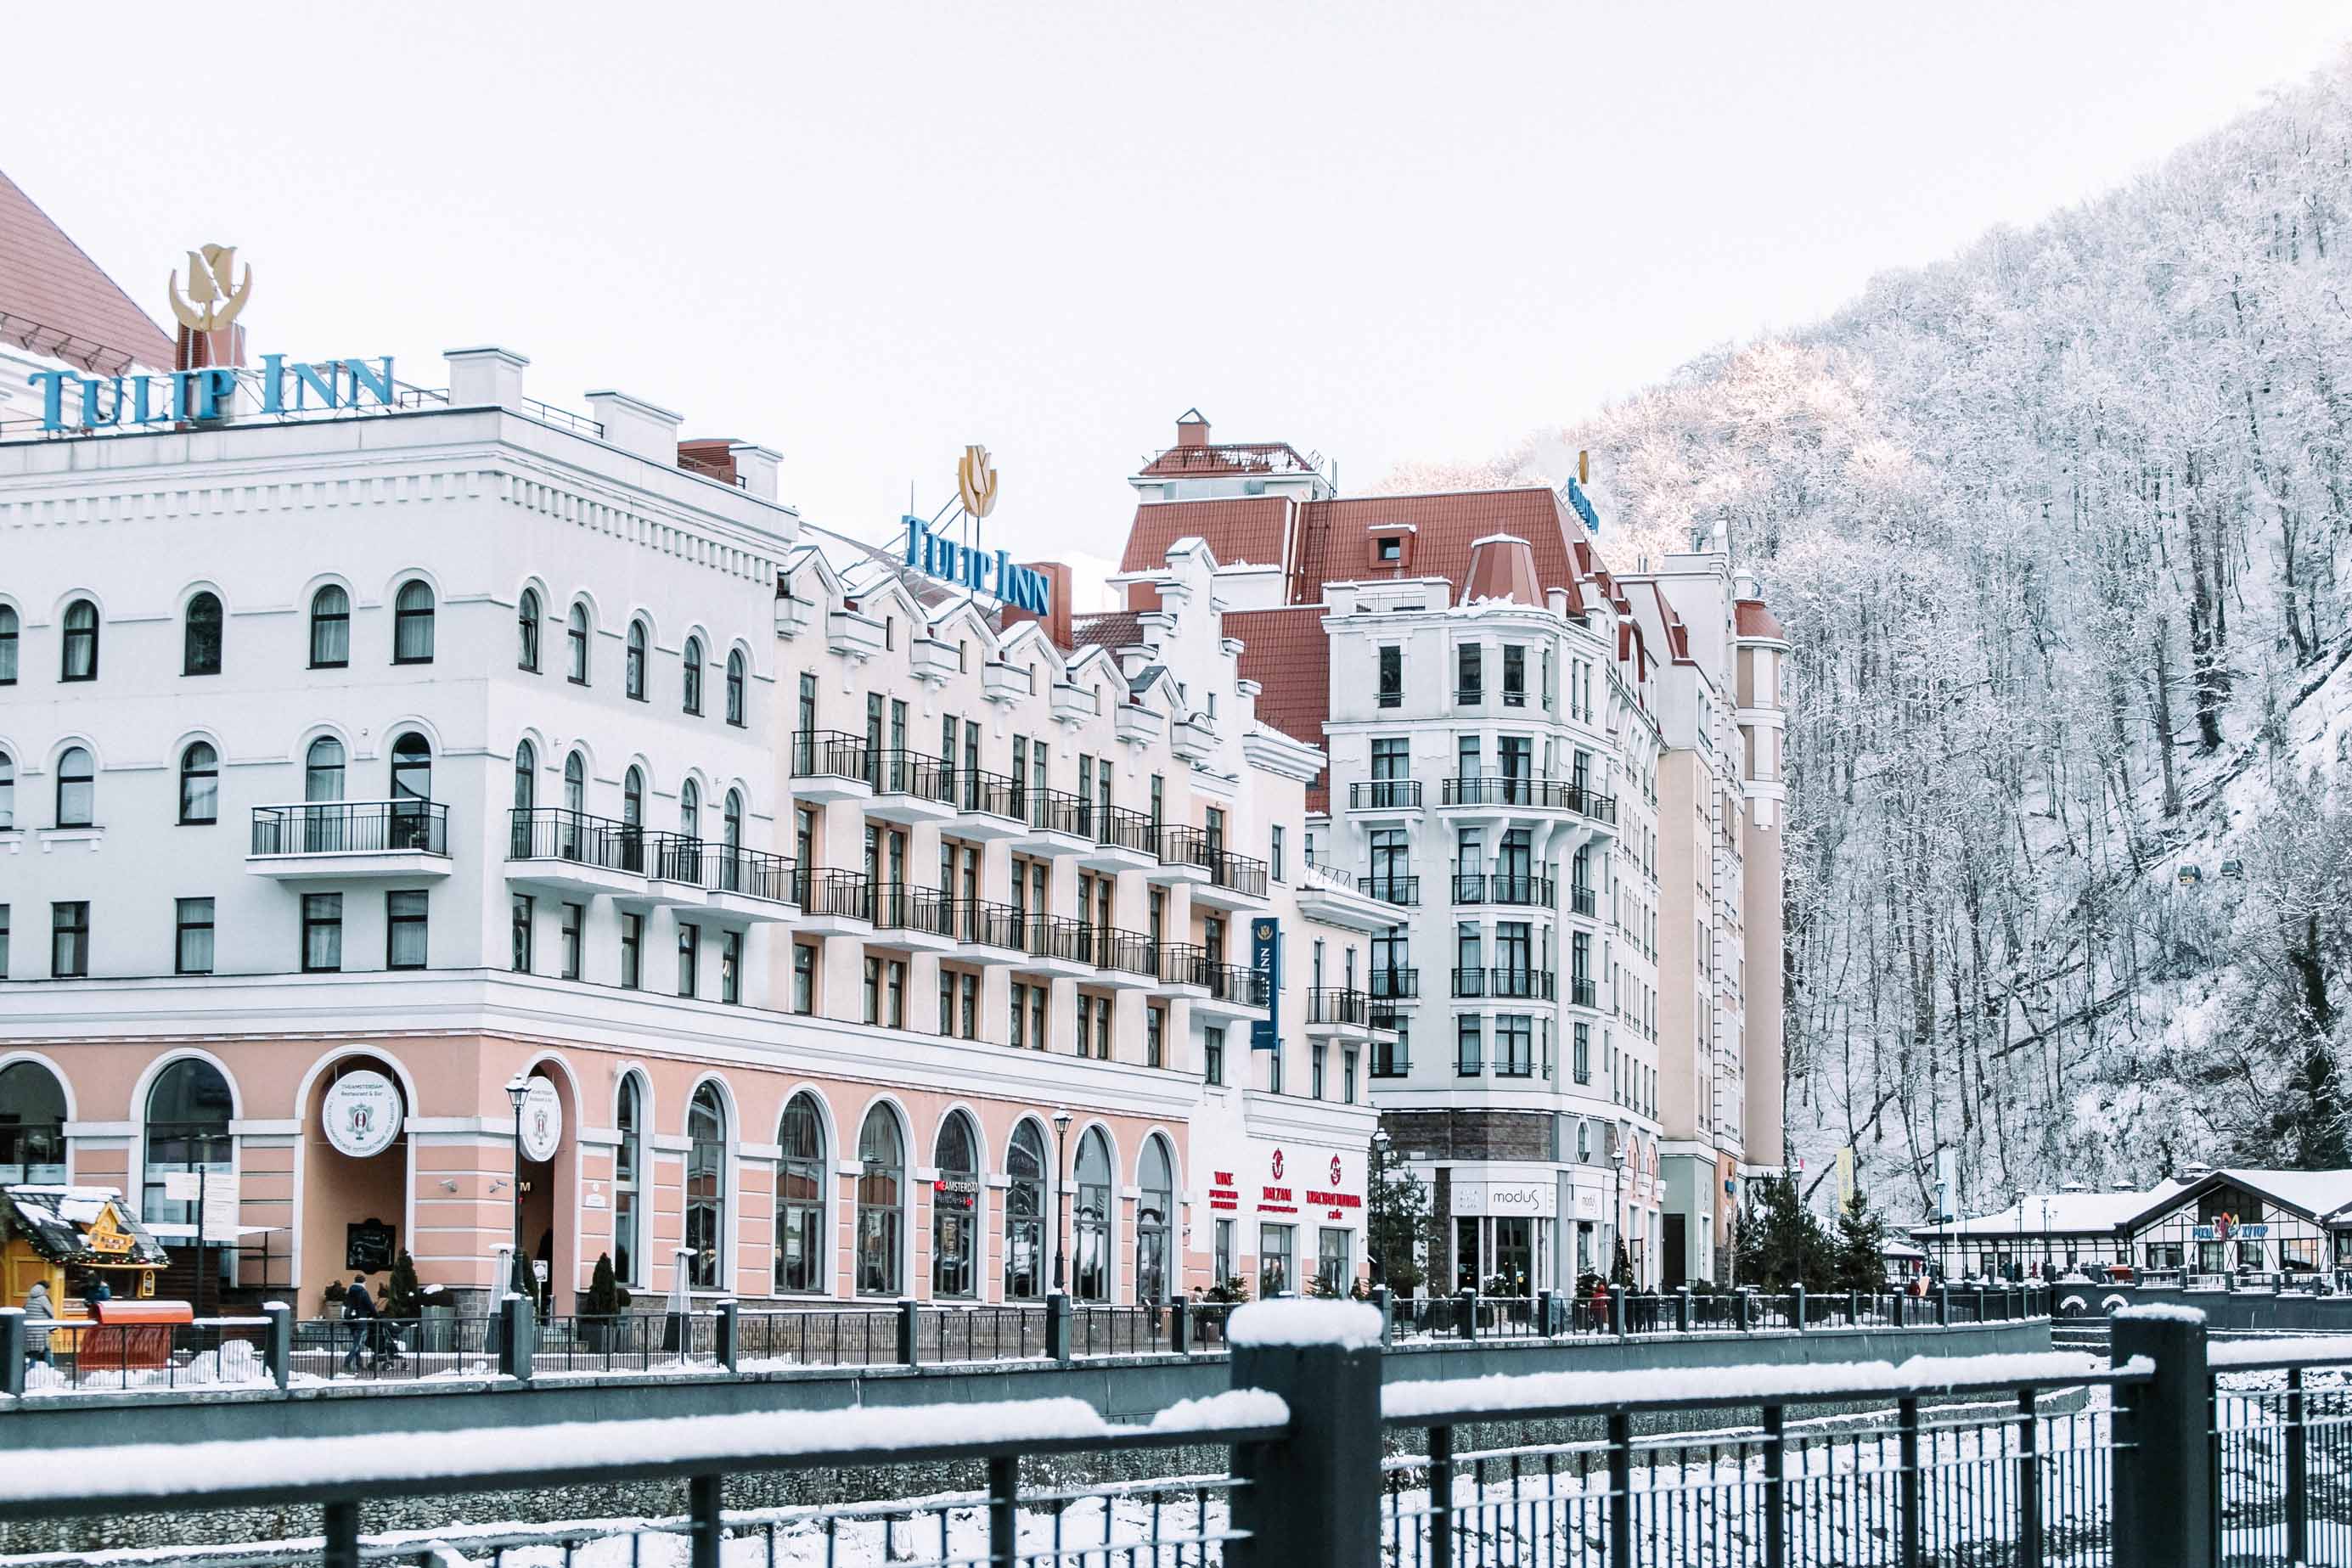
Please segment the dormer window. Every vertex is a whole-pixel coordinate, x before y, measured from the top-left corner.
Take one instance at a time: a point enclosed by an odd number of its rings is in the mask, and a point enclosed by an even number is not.
[[[1402,556],[1402,540],[1401,537],[1391,536],[1379,538],[1375,541],[1375,557],[1377,560],[1385,563],[1401,562]]]

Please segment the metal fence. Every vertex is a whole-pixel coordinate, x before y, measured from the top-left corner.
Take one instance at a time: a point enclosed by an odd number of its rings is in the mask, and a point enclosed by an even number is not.
[[[269,1319],[239,1317],[176,1323],[97,1323],[86,1319],[33,1320],[25,1322],[24,1385],[27,1393],[145,1389],[183,1389],[266,1385],[272,1381],[266,1344]]]
[[[1237,1323],[1231,1392],[1120,1428],[1067,1399],[837,1412],[814,1426],[793,1412],[570,1427],[560,1454],[492,1432],[443,1434],[428,1457],[375,1438],[318,1438],[294,1465],[269,1445],[215,1445],[198,1462],[170,1448],[44,1451],[42,1466],[0,1468],[0,1519],[57,1518],[231,1506],[320,1507],[326,1563],[685,1562],[694,1568],[824,1562],[947,1564],[1235,1564],[1242,1568],[1749,1568],[2018,1564],[2018,1568],[2212,1567],[2352,1562],[2345,1377],[2352,1338],[2209,1344],[2195,1313],[2126,1312],[2110,1359],[2065,1353],[1661,1372],[1657,1369],[1382,1384],[1372,1312],[1343,1324],[1278,1302]],[[674,1479],[688,1481],[684,1518],[413,1532],[362,1547],[360,1500]],[[901,1481],[898,1501],[740,1513],[723,1508],[729,1479],[751,1472],[964,1464]],[[1024,1490],[1024,1458],[1180,1448],[1223,1451],[1215,1474]],[[983,1490],[938,1494],[937,1476],[985,1475]]]

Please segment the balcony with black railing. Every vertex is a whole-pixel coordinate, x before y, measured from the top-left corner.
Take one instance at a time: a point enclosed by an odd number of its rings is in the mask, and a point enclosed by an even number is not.
[[[951,950],[959,942],[953,921],[953,901],[940,889],[900,883],[873,883],[869,900],[875,943],[933,951]]]
[[[1457,904],[1492,904],[1552,908],[1558,904],[1556,884],[1551,877],[1502,873],[1472,873],[1456,871],[1451,877],[1453,902]]]
[[[1406,1078],[1411,1074],[1410,1048],[1403,1040],[1375,1041],[1370,1056],[1370,1072],[1371,1077],[1381,1079]]]
[[[601,893],[625,896],[643,892],[645,881],[645,831],[631,824],[567,810],[519,808],[509,810],[507,879],[511,883],[562,895],[592,896]]]
[[[1093,979],[1097,969],[1095,932],[1098,929],[1069,917],[1029,913],[1022,919],[1021,947],[1025,958],[1019,967],[1032,971],[1083,979]]]
[[[955,833],[969,839],[995,839],[1019,836],[1027,827],[1027,792],[1024,787],[1007,776],[973,768],[958,768],[951,775],[951,790],[959,817]]]
[[[413,798],[374,801],[320,801],[253,807],[250,826],[248,871],[284,881],[340,880],[404,876],[435,877],[449,875],[448,805]]]
[[[936,821],[953,816],[958,810],[955,769],[940,759],[912,750],[885,749],[869,753],[873,800],[866,811],[870,817],[908,823]]]
[[[1570,983],[1569,998],[1572,1005],[1588,1008],[1597,1007],[1597,989],[1595,982],[1589,978],[1573,978]]]
[[[1160,943],[1156,956],[1156,972],[1163,987],[1181,988],[1190,990],[1205,990],[1209,985],[1208,974],[1212,962],[1207,948],[1195,944],[1182,943]]]
[[[713,908],[760,919],[782,919],[784,907],[797,904],[802,883],[794,862],[781,854],[723,844],[705,846],[702,885]]]
[[[1572,781],[1506,775],[1450,778],[1441,782],[1441,805],[1444,809],[1574,813],[1613,827],[1617,820],[1616,799],[1593,793],[1588,787]]]
[[[1349,787],[1349,806],[1351,810],[1380,811],[1417,811],[1423,808],[1423,786],[1420,780],[1391,779],[1354,782]]]
[[[1570,907],[1574,914],[1588,916],[1595,915],[1597,908],[1597,896],[1594,889],[1589,886],[1572,884]]]
[[[1088,945],[1100,972],[1099,982],[1115,988],[1148,988],[1160,984],[1160,946],[1145,934],[1111,927],[1089,927]]]
[[[1412,875],[1398,875],[1387,873],[1367,873],[1359,878],[1359,890],[1370,897],[1402,906],[1419,905],[1420,900],[1419,877]]]
[[[1192,1004],[1195,1013],[1234,1019],[1263,1013],[1268,1005],[1269,990],[1265,976],[1249,967],[1206,958],[1194,972],[1199,983],[1206,988],[1206,997],[1196,997]]]
[[[1159,857],[1163,866],[1173,863],[1192,868],[1192,874],[1182,878],[1192,884],[1193,904],[1226,909],[1251,909],[1267,898],[1271,870],[1267,862],[1234,853],[1202,829],[1183,825],[1165,825],[1159,830]]]
[[[1080,819],[1096,841],[1091,849],[1079,852],[1079,864],[1090,869],[1110,872],[1150,867],[1158,863],[1161,825],[1146,814],[1124,808],[1087,802]]]
[[[951,928],[963,951],[959,955],[982,964],[1013,962],[1024,951],[1024,912],[1017,906],[981,900],[955,900],[949,904]]]
[[[863,735],[834,730],[794,731],[790,739],[790,770],[794,795],[817,800],[862,800],[871,796],[875,780],[877,750]]]
[[[803,868],[798,878],[803,913],[803,928],[815,935],[866,935],[871,932],[875,911],[875,883],[860,872],[842,869]]]
[[[1016,841],[1027,852],[1048,854],[1076,854],[1090,850],[1095,842],[1089,803],[1070,792],[1030,785],[1017,790],[1025,829]]]
[[[1543,1000],[1557,999],[1557,976],[1553,969],[1475,967],[1453,970],[1454,997],[1467,998]]]
[[[1419,973],[1416,967],[1374,967],[1367,977],[1368,993],[1377,999],[1394,1000],[1412,1000],[1419,998]]]

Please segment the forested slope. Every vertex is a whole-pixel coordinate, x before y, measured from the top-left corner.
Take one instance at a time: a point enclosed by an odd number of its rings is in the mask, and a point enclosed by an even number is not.
[[[1937,1148],[1958,1151],[1967,1211],[2064,1181],[2141,1184],[2188,1163],[2348,1165],[2340,1066],[2352,1036],[2352,682],[2345,582],[2352,490],[2352,57],[2126,187],[2026,232],[1996,231],[1946,265],[1884,277],[1831,321],[1719,354],[1577,426],[1532,440],[1498,466],[1560,479],[1576,448],[1591,448],[1612,563],[1721,535],[1759,575],[1794,642],[1788,1024],[1790,1131],[1817,1176],[1838,1145],[1857,1145],[1868,1185],[1900,1216],[1924,1208]]]

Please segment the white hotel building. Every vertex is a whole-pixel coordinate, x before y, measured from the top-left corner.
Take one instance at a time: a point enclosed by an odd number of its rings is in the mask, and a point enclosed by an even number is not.
[[[1131,1302],[1240,1274],[1264,1291],[1361,1274],[1374,1019],[1360,988],[1385,908],[1307,860],[1305,794],[1322,754],[1260,721],[1198,540],[1162,552],[1153,614],[1072,622],[1065,571],[1045,620],[997,612],[817,536],[779,496],[777,454],[744,442],[680,442],[677,415],[614,392],[569,415],[524,396],[524,360],[495,348],[449,353],[442,387],[375,406],[270,417],[242,412],[215,424],[105,434],[41,431],[27,375],[91,367],[16,339],[1,351],[0,665],[0,1178],[118,1186],[163,1225],[194,1218],[163,1177],[200,1166],[236,1186],[238,1239],[203,1261],[238,1291],[317,1301],[385,1227],[428,1281],[480,1301],[517,1236],[569,1312],[604,1254],[640,1290],[775,1299],[1040,1300],[1060,1269],[1078,1299]],[[1277,1049],[1250,1049],[1269,998],[1250,969],[1254,925],[1278,925]],[[520,1141],[508,1087],[541,1082],[559,1114]],[[353,1133],[370,1075],[391,1119]],[[1330,954],[1319,991],[1303,954]]]

